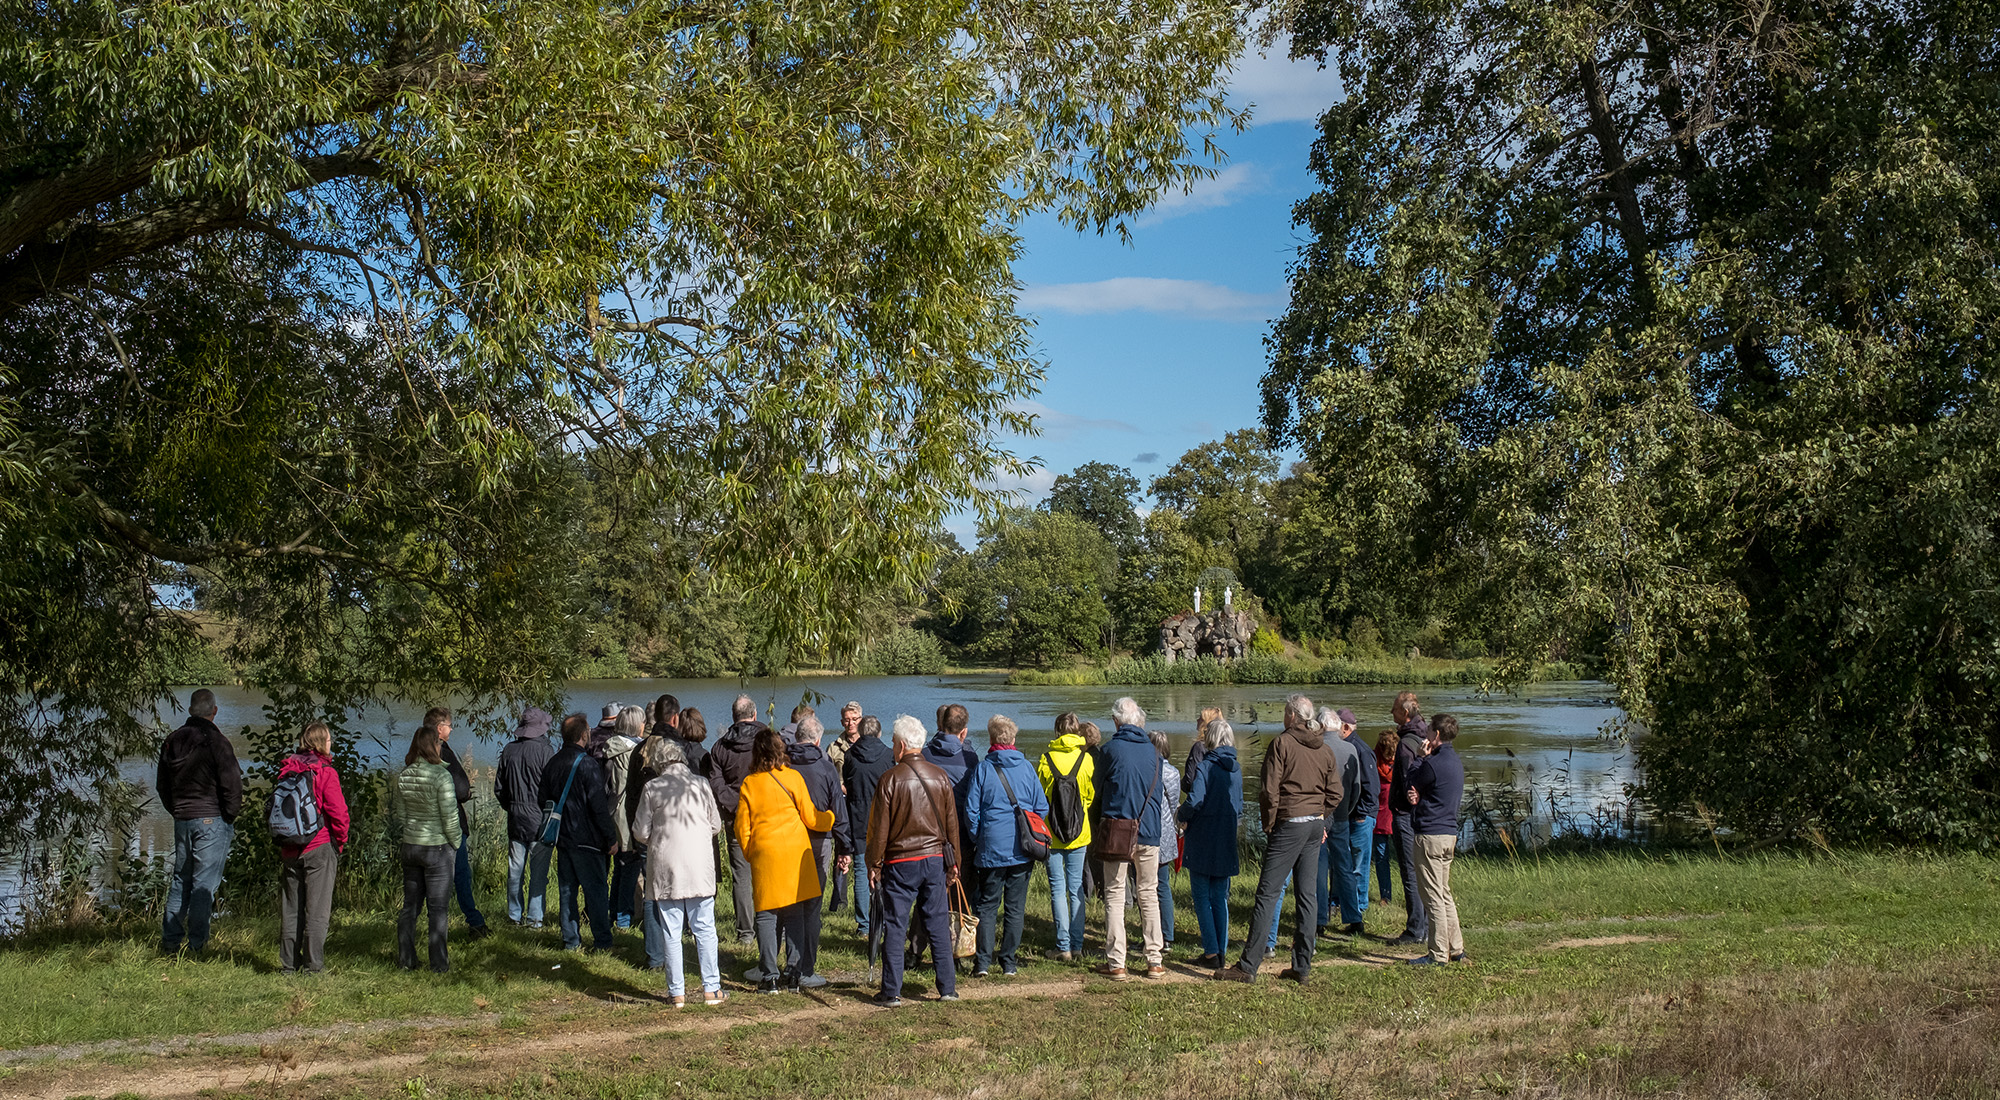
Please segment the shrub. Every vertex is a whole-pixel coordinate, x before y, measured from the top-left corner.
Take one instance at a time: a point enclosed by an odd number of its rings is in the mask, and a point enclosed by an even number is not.
[[[944,671],[945,659],[941,644],[934,634],[905,626],[899,626],[870,644],[857,655],[853,668],[854,673],[862,675],[934,675]]]
[[[1268,628],[1263,628],[1256,631],[1251,640],[1250,651],[1254,654],[1276,657],[1283,656],[1284,644],[1277,632]]]

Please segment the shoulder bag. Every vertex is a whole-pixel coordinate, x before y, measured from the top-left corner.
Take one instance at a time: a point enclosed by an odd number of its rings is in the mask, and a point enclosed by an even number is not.
[[[1016,836],[1019,852],[1027,861],[1047,861],[1051,848],[1051,833],[1042,813],[1021,807],[1003,768],[995,764],[994,769],[1008,797],[1013,809]]]
[[[554,847],[559,836],[562,820],[563,809],[569,790],[584,754],[580,751],[573,761],[558,800],[552,803],[545,803],[543,817],[536,833],[536,844],[545,847]]]
[[[1101,819],[1096,836],[1098,859],[1106,863],[1129,863],[1134,862],[1141,822],[1136,818],[1116,818],[1107,816]],[[1141,815],[1154,806],[1164,769],[1156,766],[1156,774],[1139,811]]]

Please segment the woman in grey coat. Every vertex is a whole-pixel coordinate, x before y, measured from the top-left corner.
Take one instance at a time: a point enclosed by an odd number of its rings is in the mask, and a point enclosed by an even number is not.
[[[676,740],[649,737],[642,749],[644,767],[660,773],[645,785],[631,824],[631,834],[646,850],[644,894],[664,932],[669,989],[675,1008],[685,1006],[684,959],[681,941],[684,927],[693,930],[706,1005],[720,1005],[725,997],[721,987],[715,914],[716,876],[715,844],[723,823],[710,784],[688,768],[683,748]]]

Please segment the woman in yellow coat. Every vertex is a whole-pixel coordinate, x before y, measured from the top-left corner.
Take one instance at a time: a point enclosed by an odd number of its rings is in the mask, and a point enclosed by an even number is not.
[[[822,889],[808,831],[827,832],[835,826],[834,812],[817,810],[802,776],[789,766],[784,740],[778,732],[765,728],[757,734],[752,751],[752,770],[742,783],[734,827],[738,841],[751,865],[756,929],[760,955],[760,992],[772,993],[798,989],[798,963],[804,951],[806,902],[821,898]],[[790,965],[780,968],[779,939],[781,934]]]

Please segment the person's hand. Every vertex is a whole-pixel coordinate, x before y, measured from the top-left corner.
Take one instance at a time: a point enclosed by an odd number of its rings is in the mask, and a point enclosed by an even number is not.
[[[1411,805],[1416,805],[1419,800],[1419,795],[1415,787],[1407,788],[1406,797],[1407,802]]]
[[[620,847],[618,843],[614,842],[608,846],[608,856],[614,857],[620,853]]]
[[[878,869],[871,867],[868,871],[868,878],[871,886],[871,890],[879,889],[880,885],[880,873]]]
[[[844,855],[837,858],[837,869],[843,873],[846,873],[852,870],[853,859],[851,855]]]
[[[947,868],[948,883],[956,884],[960,878],[960,874],[959,869],[955,864]]]

